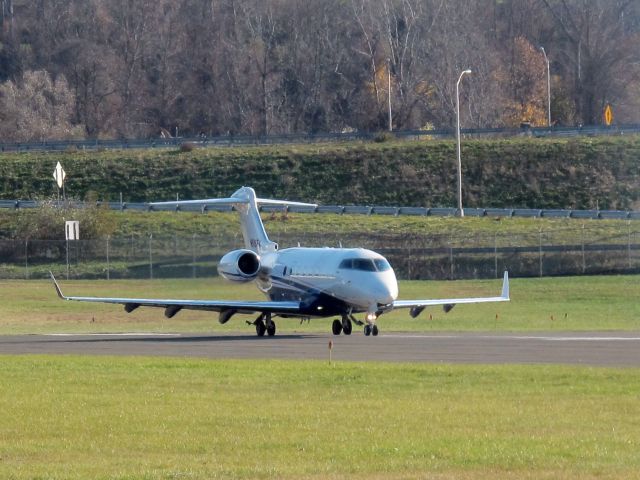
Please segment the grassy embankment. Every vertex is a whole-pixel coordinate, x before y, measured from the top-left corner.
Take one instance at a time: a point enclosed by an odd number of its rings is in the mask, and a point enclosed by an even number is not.
[[[260,195],[335,204],[420,205],[431,206],[454,205],[453,143],[444,141],[407,141],[378,144],[363,143],[203,149],[185,153],[167,149],[157,150],[7,154],[0,156],[0,198],[44,198],[52,195],[51,169],[58,159],[64,163],[70,176],[67,190],[70,196],[115,199],[123,192],[125,200],[172,199],[178,192],[182,198],[227,196],[243,183],[254,186]],[[640,167],[640,136],[569,139],[520,139],[465,142],[465,205],[563,208],[638,208]],[[636,227],[625,222],[540,219],[460,219],[430,217],[348,216],[290,214],[285,222],[279,215],[265,215],[270,236],[285,246],[299,242],[306,245],[364,245],[377,250],[374,235],[401,234],[424,242],[424,234],[439,236],[428,241],[430,247],[484,235],[501,239],[518,238],[514,246],[537,245],[542,240],[550,244],[590,242],[606,243],[616,236],[616,242],[625,244],[631,233],[637,239]],[[160,235],[178,236],[234,234],[238,232],[237,221],[232,214],[140,213],[104,212],[98,230],[113,237]],[[37,233],[19,232],[33,213],[2,211],[0,215],[0,237],[42,239]],[[40,277],[56,265],[49,251],[43,258],[41,252],[31,256],[29,276]],[[13,254],[14,259],[3,266],[5,277],[25,277],[23,254]],[[113,251],[110,268],[118,276],[138,277]],[[106,265],[99,260],[85,263],[81,273],[96,277],[105,276]],[[344,238],[355,233],[362,233],[371,244]],[[215,261],[208,258],[201,266],[212,271]],[[158,240],[155,255],[166,255]],[[4,247],[22,253],[25,245]],[[199,254],[216,255],[220,252],[207,251]],[[586,237],[579,231],[584,224]],[[82,231],[89,232],[84,221]]]
[[[582,330],[640,330],[640,283],[637,276],[594,276],[511,280],[511,303],[459,305],[446,315],[440,308],[426,309],[418,319],[411,319],[406,310],[398,310],[382,316],[378,322],[382,331],[429,331],[452,330],[487,331]],[[242,332],[252,336],[255,330],[243,322],[251,317],[238,315],[225,325],[218,324],[216,313],[184,311],[172,319],[166,319],[161,309],[141,308],[127,315],[120,306],[61,301],[57,298],[52,283],[43,281],[1,281],[0,286],[3,300],[0,309],[0,333],[105,332],[155,331],[174,332]],[[195,280],[111,281],[59,281],[66,295],[141,297],[145,298],[264,299],[252,284],[237,285],[218,279]],[[502,283],[498,280],[444,282],[400,281],[400,299],[406,299],[498,295]],[[278,332],[330,332],[330,319],[316,320],[301,325],[296,319],[278,319]]]
[[[406,364],[257,361],[234,361],[58,356],[2,356],[3,372],[0,383],[0,477],[13,479],[272,478],[479,479],[636,478],[640,467],[640,415],[637,407],[640,385],[637,369],[615,369],[550,366],[459,366]]]
[[[68,174],[67,193],[73,198],[97,197],[103,199],[117,200],[121,192],[127,201],[174,199],[178,193],[181,198],[203,198],[228,195],[243,184],[253,186],[260,195],[336,204],[423,206],[455,206],[455,142],[425,140],[381,143],[354,143],[199,149],[189,152],[180,152],[172,149],[4,154],[0,155],[0,198],[46,198],[56,194],[51,175],[57,161],[62,162]],[[464,205],[468,207],[594,208],[613,209],[637,208],[640,197],[639,174],[640,136],[563,139],[466,140],[463,145]]]
[[[428,216],[351,215],[290,213],[285,216],[280,213],[263,213],[262,217],[268,234],[275,239],[282,234],[307,235],[349,235],[353,234],[376,235],[410,234],[415,235],[440,236],[450,238],[467,238],[475,236],[494,236],[533,235],[544,232],[571,238],[582,228],[598,237],[613,236],[628,233],[629,222],[625,220],[589,220],[558,218],[537,218],[467,217],[463,218]],[[169,212],[101,211],[100,216],[108,226],[110,235],[118,237],[143,236],[184,236],[199,235],[218,236],[239,233],[239,221],[236,213],[211,212],[206,214],[187,212]],[[19,222],[28,221],[36,214],[33,210],[0,210],[0,235],[10,238],[13,232],[17,231]],[[634,231],[636,222],[631,222],[631,226]]]

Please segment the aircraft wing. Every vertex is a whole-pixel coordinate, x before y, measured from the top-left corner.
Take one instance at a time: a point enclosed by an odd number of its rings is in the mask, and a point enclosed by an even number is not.
[[[53,274],[50,272],[51,277],[58,295],[62,300],[101,303],[120,304],[124,305],[125,310],[129,313],[139,307],[157,307],[165,309],[165,316],[170,318],[183,309],[221,312],[246,313],[262,312],[276,314],[293,314],[300,313],[301,307],[300,302],[286,301],[249,301],[205,300],[159,299],[128,298],[64,296]]]
[[[412,317],[417,317],[426,307],[430,306],[443,305],[445,312],[449,311],[457,304],[479,303],[496,302],[501,302],[510,301],[508,271],[504,272],[502,291],[500,296],[490,297],[475,297],[461,298],[441,299],[419,300],[397,300],[393,302],[392,309],[403,308],[410,308]]]

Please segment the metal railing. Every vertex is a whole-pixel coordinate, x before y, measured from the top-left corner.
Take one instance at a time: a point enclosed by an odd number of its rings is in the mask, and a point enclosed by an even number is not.
[[[287,211],[293,213],[307,213],[361,215],[422,216],[455,216],[459,211],[454,207],[408,207],[384,206],[329,205],[312,207],[291,206],[287,207],[273,206],[261,206],[260,210],[264,212],[274,212]],[[489,217],[556,218],[595,219],[640,220],[640,211],[608,210],[538,209],[507,208],[464,208],[464,215],[470,217]],[[233,207],[224,205],[191,206],[185,205],[177,207],[169,206],[160,207],[141,202],[96,202],[96,204],[77,201],[60,202],[52,201],[54,206],[73,208],[86,208],[90,206],[107,207],[112,210],[153,212],[160,211],[177,211],[206,213],[215,212],[233,211]],[[9,209],[28,209],[41,207],[45,202],[33,200],[0,200],[0,208]]]
[[[439,139],[452,138],[456,135],[453,129],[435,129],[433,130],[403,130],[390,133],[368,132],[320,133],[302,133],[267,135],[236,135],[141,139],[118,139],[104,140],[98,139],[76,140],[46,140],[38,142],[10,142],[0,143],[0,152],[51,151],[109,149],[139,149],[176,147],[188,143],[204,147],[216,147],[307,143],[336,142],[359,140],[385,140],[389,136],[401,139],[417,139],[432,138]],[[626,125],[600,126],[547,127],[499,128],[462,129],[461,134],[468,137],[513,137],[517,136],[544,137],[569,137],[636,134],[640,133],[640,124],[630,124]]]

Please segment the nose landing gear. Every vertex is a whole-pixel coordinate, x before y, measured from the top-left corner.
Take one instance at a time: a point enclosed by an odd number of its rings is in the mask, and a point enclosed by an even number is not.
[[[366,321],[367,323],[364,327],[364,332],[365,336],[374,335],[372,336],[377,336],[379,332],[377,326],[375,323],[378,314],[370,312],[366,314]]]
[[[367,336],[371,335],[376,336],[377,336],[379,332],[378,328],[376,324],[368,324],[364,326],[364,335]]]

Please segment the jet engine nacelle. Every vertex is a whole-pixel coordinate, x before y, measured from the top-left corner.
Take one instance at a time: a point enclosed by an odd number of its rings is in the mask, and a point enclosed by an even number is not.
[[[247,249],[238,249],[230,252],[224,255],[218,265],[218,271],[221,276],[228,280],[236,282],[247,282],[256,278],[260,268],[260,257],[254,252]]]

